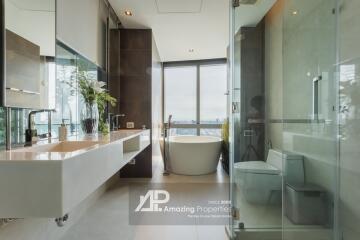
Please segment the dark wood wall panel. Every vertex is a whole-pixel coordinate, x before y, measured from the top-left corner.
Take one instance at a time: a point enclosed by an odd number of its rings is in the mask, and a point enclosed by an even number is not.
[[[252,138],[241,135],[240,142],[245,143],[240,145],[241,158],[234,161],[246,161],[265,160],[265,128],[264,124],[265,112],[265,89],[264,66],[264,60],[265,38],[264,39],[265,23],[263,19],[256,27],[244,27],[240,29],[242,38],[241,43],[241,83],[241,91],[242,117],[243,129],[252,130],[254,134]],[[250,124],[248,120],[253,119],[259,120],[259,124]],[[250,153],[248,159],[245,155],[248,150]],[[251,144],[253,148],[250,148]]]
[[[125,128],[127,122],[134,122],[136,129],[141,129],[144,124],[147,128],[151,129],[152,125],[151,108],[152,110],[152,97],[151,93],[152,81],[152,30],[126,29],[121,29],[120,33],[121,38],[120,41],[120,100],[119,105],[121,113],[125,114],[125,117],[121,118],[120,125]],[[152,146],[150,146],[135,158],[137,164],[133,165],[128,164],[121,170],[120,175],[122,177],[152,177]]]
[[[109,68],[108,72],[109,74],[108,85],[109,93],[118,100],[119,103],[120,103],[120,30],[116,29],[112,29],[111,31],[110,29],[109,42]],[[109,106],[109,112],[115,114],[120,114],[120,105],[121,104],[117,104],[115,107]]]
[[[120,44],[121,49],[130,50],[142,50],[151,51],[152,47],[152,30],[148,29],[120,29],[121,33],[123,33]]]

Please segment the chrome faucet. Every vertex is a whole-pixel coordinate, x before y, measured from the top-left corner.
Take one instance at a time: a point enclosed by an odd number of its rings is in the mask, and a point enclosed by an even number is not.
[[[170,134],[169,135],[171,126],[172,115],[171,114],[168,116],[168,120],[167,123],[164,123],[163,132],[163,134],[164,138],[168,138]]]
[[[48,133],[40,135],[39,136],[41,138],[51,138],[51,127],[52,123],[51,122],[51,112],[55,112],[55,110],[34,110],[36,111],[31,111],[28,116],[28,127],[25,132],[25,146],[32,146],[32,138],[38,136],[37,132],[38,131],[34,128],[33,121],[33,116],[38,113],[47,112],[48,112]]]
[[[163,132],[163,160],[164,170],[163,175],[167,176],[168,175],[170,174],[168,170],[168,166],[169,150],[169,143],[171,124],[172,117],[171,113],[168,117],[168,122],[166,123],[164,123]]]
[[[127,115],[123,114],[118,114],[113,116],[112,117],[112,129],[113,131],[116,130],[120,129],[119,119],[120,117],[124,117]]]

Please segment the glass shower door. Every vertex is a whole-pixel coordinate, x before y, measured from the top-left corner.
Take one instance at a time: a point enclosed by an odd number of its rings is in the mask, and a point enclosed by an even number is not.
[[[300,181],[294,182],[292,175],[288,173],[284,179],[283,223],[284,239],[322,239],[326,240],[337,239],[338,172],[338,123],[337,119],[338,113],[338,76],[336,67],[337,59],[337,19],[338,11],[336,0],[318,0],[308,1],[288,0],[284,2],[283,13],[283,84],[282,92],[283,110],[282,148],[284,152],[289,152],[303,157],[304,178]],[[291,161],[284,158],[284,167]],[[289,172],[295,169],[284,169]]]
[[[231,235],[235,238],[236,234],[235,231],[237,231],[239,222],[239,209],[236,203],[237,196],[236,189],[234,173],[234,159],[239,158],[239,135],[236,133],[240,131],[240,96],[241,98],[240,91],[240,47],[239,42],[240,38],[239,36],[235,38],[234,29],[235,29],[234,24],[235,19],[233,13],[235,9],[231,8],[231,13],[230,20],[231,24],[230,47],[230,74],[229,83],[230,103],[231,107],[230,110],[229,125],[230,161],[229,165],[230,181],[230,196],[232,208],[232,217],[229,224]]]
[[[264,65],[265,59],[265,18],[266,11],[260,10],[261,14],[256,8],[266,6],[268,10],[275,1],[267,1],[272,4],[264,2],[254,5],[241,5],[237,7],[232,7],[231,14],[231,68],[231,96],[232,102],[231,125],[231,197],[233,209],[233,218],[231,224],[234,236],[238,235],[240,239],[260,237],[259,232],[269,237],[281,237],[282,213],[281,197],[282,191],[282,177],[278,172],[267,169],[265,163],[270,144],[266,143],[266,104],[265,97],[266,89]],[[275,188],[268,192],[264,191],[264,186],[269,182],[274,182]],[[252,19],[251,25],[245,22],[249,20],[243,18],[247,14],[257,15],[257,19]],[[278,160],[281,165],[281,154]]]
[[[231,8],[231,32],[230,45],[231,79],[230,83],[232,107],[230,120],[231,186],[231,198],[233,210],[233,217],[230,224],[233,235],[240,239],[284,239],[288,240],[307,239],[337,239],[338,171],[338,76],[336,67],[337,59],[337,32],[338,0],[269,0],[257,1],[255,5],[242,4],[253,1],[240,1],[240,6]],[[250,22],[245,18],[253,13],[259,19]]]

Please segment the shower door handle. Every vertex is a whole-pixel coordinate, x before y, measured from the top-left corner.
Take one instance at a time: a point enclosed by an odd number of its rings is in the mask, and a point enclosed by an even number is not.
[[[318,120],[319,116],[319,86],[321,79],[322,81],[322,77],[320,74],[319,76],[314,78],[313,81],[313,118],[314,120]]]

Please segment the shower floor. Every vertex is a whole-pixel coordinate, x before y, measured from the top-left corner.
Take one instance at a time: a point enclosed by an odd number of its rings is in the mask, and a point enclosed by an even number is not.
[[[243,223],[244,229],[238,232],[239,239],[246,240],[258,239],[265,236],[272,240],[281,239],[282,234],[284,234],[284,239],[299,240],[307,239],[308,240],[317,240],[322,239],[326,240],[331,239],[332,230],[319,225],[294,225],[286,216],[282,217],[282,208],[281,204],[267,204],[269,205],[252,204],[246,201],[240,189],[236,187],[236,205],[240,210],[240,219],[236,224]],[[283,228],[285,232],[281,232]]]

